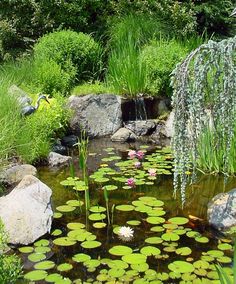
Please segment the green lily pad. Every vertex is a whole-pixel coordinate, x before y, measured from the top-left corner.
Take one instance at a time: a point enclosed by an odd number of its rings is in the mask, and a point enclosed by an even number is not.
[[[131,268],[134,270],[138,271],[139,273],[147,271],[149,269],[149,265],[146,263],[143,263],[139,264],[131,264]]]
[[[58,219],[62,217],[63,216],[62,213],[58,212],[56,212],[53,214],[53,218]]]
[[[163,240],[159,237],[148,237],[150,238],[146,238],[145,241],[146,243],[153,244],[159,244],[163,242]]]
[[[110,267],[108,268],[120,268],[124,269],[128,268],[129,265],[125,262],[121,260],[111,260],[106,264]]]
[[[106,227],[108,225],[106,223],[100,222],[95,222],[94,224],[93,222],[93,227],[97,229],[101,229]]]
[[[101,263],[98,259],[90,259],[88,260],[83,263],[85,267],[86,266],[88,268],[94,268],[98,267]]]
[[[81,253],[74,255],[72,258],[73,261],[80,263],[80,262],[82,263],[87,261],[91,259],[92,258],[88,255],[83,253]]]
[[[38,262],[45,259],[46,257],[46,255],[42,253],[33,253],[29,255],[28,258],[31,262]]]
[[[50,247],[36,247],[35,250],[36,253],[43,253],[43,254],[47,253],[51,251]]]
[[[221,256],[223,257],[218,257],[217,260],[218,262],[223,263],[231,263],[232,262],[232,258],[231,258],[227,256]]]
[[[75,244],[76,242],[76,241],[71,239],[67,237],[62,237],[58,238],[54,240],[53,241],[54,244],[58,246],[71,246]]]
[[[63,205],[56,207],[56,210],[60,212],[66,213],[67,212],[71,212],[75,210],[75,207],[68,205]]]
[[[106,217],[106,215],[102,213],[93,213],[89,215],[89,220],[93,221],[97,221],[104,220]]]
[[[43,261],[36,264],[34,266],[35,269],[44,270],[48,270],[54,268],[55,264],[53,261],[50,261],[46,260],[48,261]]]
[[[165,222],[165,219],[161,217],[157,217],[153,216],[154,217],[149,217],[145,220],[149,223],[152,224],[161,224]]]
[[[58,264],[57,269],[58,271],[62,272],[71,270],[73,267],[71,264],[67,263],[63,263],[59,265]]]
[[[109,270],[108,273],[109,276],[117,278],[121,277],[125,274],[125,270],[121,268],[113,268]]]
[[[168,266],[169,269],[174,272],[179,273],[189,273],[193,272],[195,268],[194,267],[192,264],[185,261],[175,261],[171,263]]]
[[[109,251],[110,254],[114,255],[121,256],[129,254],[132,254],[132,250],[133,251],[130,247],[126,246],[119,245],[112,247]]]
[[[197,260],[199,261],[196,261],[193,263],[194,267],[200,269],[200,268],[203,269],[208,269],[210,265],[209,264],[207,261],[201,260]]]
[[[233,248],[231,244],[223,243],[218,245],[218,249],[223,250],[223,251],[226,250],[232,250],[232,248]]]
[[[106,211],[106,208],[101,206],[92,206],[92,208],[91,206],[89,210],[94,213],[101,213]]]
[[[217,250],[210,250],[206,253],[209,255],[215,258],[222,257],[224,254],[224,252]]]
[[[137,220],[132,220],[125,222],[129,225],[133,226],[137,226],[141,224],[141,222]]]
[[[62,234],[62,230],[58,229],[56,229],[50,234],[53,236],[58,236]]]
[[[49,245],[49,241],[45,239],[42,239],[34,243],[34,246],[48,246]]]
[[[150,256],[154,255],[152,256],[160,255],[161,253],[160,249],[157,248],[152,246],[145,246],[147,247],[143,247],[140,251],[140,253],[146,255],[146,256]]]
[[[188,223],[190,221],[186,218],[182,217],[172,217],[174,218],[170,218],[168,221],[169,223],[173,223],[179,225],[183,225]]]
[[[184,256],[190,255],[192,251],[189,247],[181,247],[180,249],[179,247],[176,251],[176,254]]]
[[[206,237],[202,236],[197,236],[196,238],[195,236],[195,241],[196,241],[200,243],[208,243],[209,241],[210,240]]]
[[[164,233],[161,237],[163,240],[168,241],[176,241],[180,239],[179,235],[172,232],[167,232],[169,233]]]
[[[138,253],[134,253],[130,254],[122,256],[122,260],[127,263],[130,264],[137,264],[146,263],[146,261],[147,257],[145,255]]]
[[[67,228],[73,230],[81,229],[85,228],[85,225],[82,223],[75,222],[73,223],[69,223],[67,224]]]
[[[151,228],[150,231],[155,232],[163,232],[164,230],[165,229],[161,226],[155,226]]]
[[[55,273],[48,275],[45,279],[45,281],[50,282],[57,283],[58,281],[63,279],[63,278],[60,274],[56,273]]]
[[[29,272],[24,275],[24,278],[31,281],[39,281],[45,279],[47,275],[48,275],[46,271],[42,270],[37,270]]]
[[[118,187],[115,185],[106,185],[102,188],[104,188],[108,191],[112,191],[117,189]]]
[[[120,205],[116,206],[116,209],[122,211],[133,211],[134,210],[134,206],[132,205]]]
[[[101,244],[101,243],[97,241],[86,241],[82,243],[81,242],[81,246],[84,248],[89,249],[96,248],[102,245]]]
[[[24,246],[26,247],[20,247],[18,250],[22,253],[30,253],[34,251],[34,248],[29,246]]]

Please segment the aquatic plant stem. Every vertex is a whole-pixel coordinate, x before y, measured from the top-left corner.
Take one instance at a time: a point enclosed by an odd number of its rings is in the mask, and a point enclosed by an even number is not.
[[[109,199],[107,190],[105,186],[103,188],[104,198],[106,203],[106,207],[107,215],[108,223],[110,226],[110,222],[109,207]]]

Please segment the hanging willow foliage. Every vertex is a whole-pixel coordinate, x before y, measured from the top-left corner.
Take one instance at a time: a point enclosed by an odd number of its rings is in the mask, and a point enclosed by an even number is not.
[[[236,70],[235,66],[236,56],[236,37],[219,42],[215,42],[211,40],[206,44],[199,46],[196,50],[192,51],[182,63],[177,65],[175,69],[172,73],[172,82],[173,92],[172,103],[175,115],[174,118],[174,135],[172,140],[172,144],[175,160],[174,183],[174,193],[180,187],[182,201],[184,204],[185,198],[185,191],[187,184],[187,177],[186,173],[191,166],[193,173],[193,178],[196,173],[198,153],[197,143],[200,135],[203,131],[205,127],[209,126],[209,118],[207,121],[207,112],[211,119],[211,129],[224,151],[224,163],[223,173],[227,168],[228,156],[234,131],[236,108]]]

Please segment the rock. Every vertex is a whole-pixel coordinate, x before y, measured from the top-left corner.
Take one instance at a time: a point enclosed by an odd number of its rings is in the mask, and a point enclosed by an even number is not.
[[[113,134],[122,126],[121,97],[110,94],[100,94],[102,95],[97,95],[75,96],[70,96],[68,103],[68,107],[74,112],[70,121],[70,125],[75,134],[79,135],[81,129],[85,130],[87,134],[90,138],[96,137],[100,137]]]
[[[136,135],[130,130],[126,128],[122,127],[124,128],[121,128],[116,132],[112,135],[111,140],[114,142],[119,142],[134,141],[136,139]]]
[[[159,123],[156,125],[156,129],[155,130],[150,137],[150,141],[153,143],[158,144],[162,143],[160,142],[163,137],[162,133],[161,132],[163,128],[163,123]]]
[[[22,90],[22,89],[15,85],[11,85],[8,90],[9,95],[13,97],[15,97],[18,102],[21,107],[22,105],[22,107],[32,103],[32,100],[27,93]]]
[[[50,152],[48,158],[48,160],[49,166],[53,167],[64,166],[64,165],[68,165],[70,160],[73,159],[69,156],[65,156],[55,152]]]
[[[224,231],[229,229],[234,226],[236,226],[236,188],[227,193],[221,193],[215,196],[212,200],[208,205],[207,215],[210,226],[211,225],[216,229]]]
[[[164,126],[161,131],[161,132],[164,136],[168,138],[172,138],[174,134],[174,111],[172,111],[169,115],[166,121],[165,122]]]
[[[126,123],[125,124],[125,128],[126,128],[133,132],[135,135],[140,136],[149,135],[153,133],[156,127],[156,125],[154,121],[150,120],[138,120],[136,121],[129,121]]]
[[[66,147],[73,147],[77,142],[78,144],[78,136],[74,135],[67,135],[69,136],[64,136],[61,140],[62,145]]]
[[[25,164],[21,165],[15,165],[6,169],[0,174],[0,178],[1,182],[6,183],[4,184],[12,185],[16,183],[21,181],[26,175],[34,175],[34,177],[37,173],[37,169],[33,166],[28,164]]]
[[[59,143],[57,143],[53,145],[52,148],[52,152],[55,152],[59,154],[64,155],[67,153],[67,148]]]
[[[51,199],[52,192],[50,188],[35,177],[31,175],[27,175],[22,180],[8,195],[0,198],[0,217],[4,224],[7,233],[9,237],[9,243],[26,245],[32,243],[40,237],[49,232],[50,232],[53,214],[50,201]]]

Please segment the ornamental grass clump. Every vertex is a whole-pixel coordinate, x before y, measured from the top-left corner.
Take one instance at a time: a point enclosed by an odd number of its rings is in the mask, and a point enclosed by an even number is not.
[[[174,123],[174,135],[172,141],[172,145],[175,159],[174,182],[175,194],[177,189],[180,185],[182,199],[183,203],[185,199],[185,189],[187,185],[187,177],[186,172],[192,167],[194,177],[198,166],[201,167],[201,164],[198,165],[199,157],[199,140],[205,128],[210,127],[216,141],[215,150],[222,149],[223,153],[223,162],[220,171],[227,174],[229,170],[229,156],[234,134],[236,107],[236,77],[235,64],[236,36],[219,42],[215,42],[211,40],[206,44],[200,46],[189,54],[183,62],[177,65],[175,69],[172,73],[172,82],[173,92],[172,103],[175,112]]]

